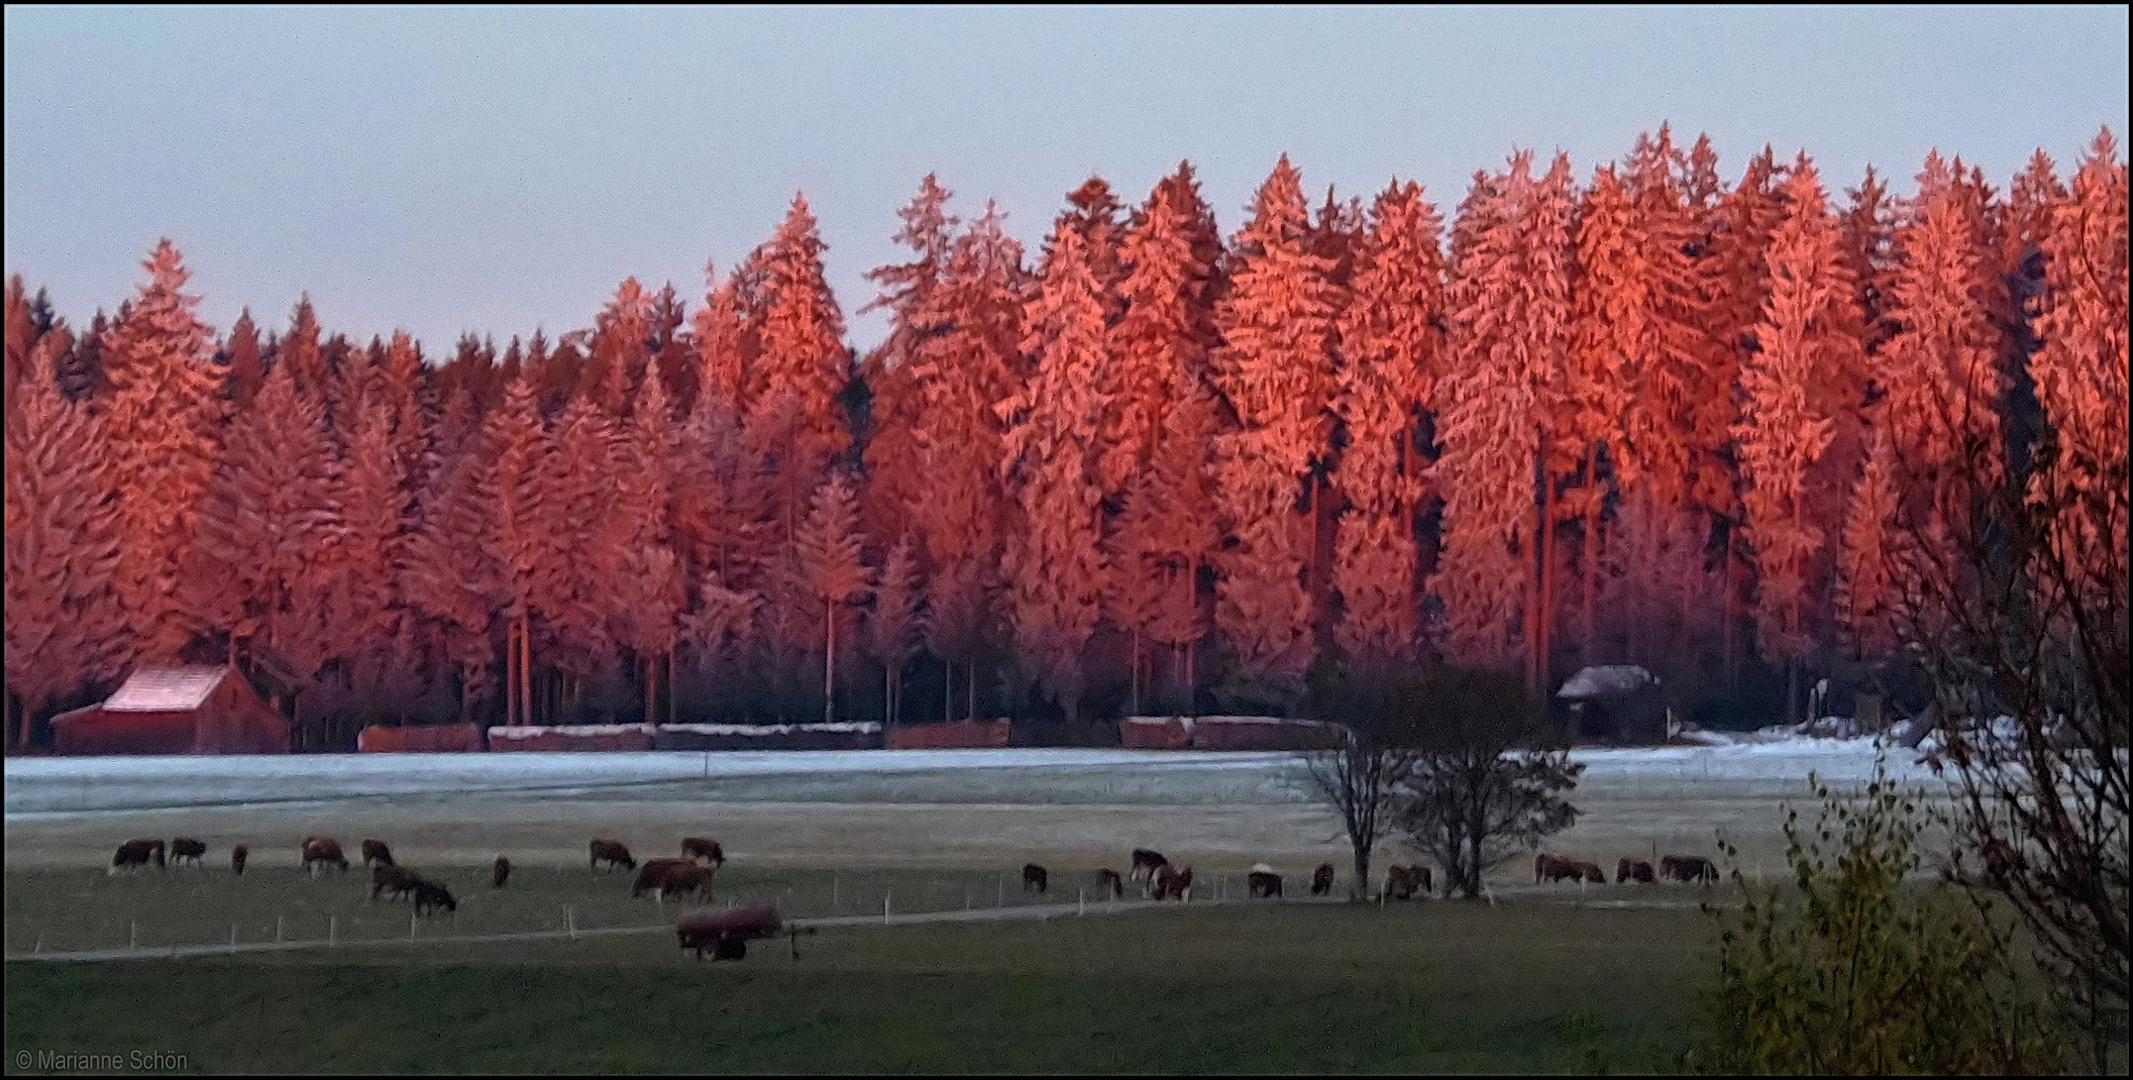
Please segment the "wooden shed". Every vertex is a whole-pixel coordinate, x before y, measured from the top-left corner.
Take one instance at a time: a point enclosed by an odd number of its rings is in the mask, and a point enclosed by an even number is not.
[[[1554,699],[1572,737],[1640,744],[1660,744],[1667,738],[1666,714],[1658,680],[1650,671],[1638,665],[1600,665],[1583,668],[1563,684]]]
[[[290,724],[274,709],[264,702],[241,672],[227,665],[136,669],[116,693],[102,703],[58,715],[51,720],[56,751],[68,755],[122,755],[284,753],[290,752]]]

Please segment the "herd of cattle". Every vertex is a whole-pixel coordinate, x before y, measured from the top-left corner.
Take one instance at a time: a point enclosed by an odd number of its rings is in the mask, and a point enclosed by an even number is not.
[[[632,890],[633,899],[650,892],[657,901],[669,894],[710,896],[713,871],[725,862],[723,850],[715,840],[694,837],[683,840],[681,858],[653,859],[640,867],[623,843],[595,838],[590,845],[592,871],[606,861],[609,869],[637,870]],[[417,914],[456,913],[457,901],[446,887],[398,864],[386,842],[366,838],[360,844],[361,864],[371,869],[371,901],[411,899]],[[137,839],[120,844],[108,873],[145,868],[152,863],[158,869],[166,868],[166,849],[171,864],[200,863],[208,848],[200,840],[178,837],[167,846],[161,839]],[[330,870],[346,873],[351,865],[337,839],[311,836],[300,843],[300,867],[312,876]],[[504,888],[513,869],[509,858],[499,855],[493,865],[492,888]],[[238,844],[231,849],[230,869],[240,877],[245,871],[249,853],[248,845]]]
[[[649,895],[657,902],[682,895],[711,900],[714,876],[727,860],[720,843],[707,837],[684,838],[679,857],[651,859],[640,865],[623,842],[598,837],[589,843],[591,872],[635,871],[630,897]],[[764,906],[717,912],[699,911],[686,915],[675,925],[681,948],[702,959],[707,951],[716,959],[738,959],[745,955],[747,941],[776,935],[785,926],[773,908]],[[371,869],[371,901],[410,899],[417,915],[457,912],[457,901],[446,887],[396,863],[387,843],[366,838],[360,844],[361,864]],[[1145,899],[1191,901],[1193,867],[1177,868],[1160,852],[1135,847],[1126,877],[1109,867],[1095,873],[1099,894],[1122,900],[1128,879],[1138,884]],[[1615,880],[1622,883],[1667,880],[1700,883],[1718,880],[1716,865],[1702,856],[1661,857],[1658,869],[1642,859],[1620,858]],[[1565,881],[1607,883],[1600,865],[1543,853],[1534,858],[1535,885]],[[1434,890],[1430,866],[1389,865],[1379,900],[1410,900]],[[337,840],[313,835],[300,843],[301,868],[313,876],[330,869],[345,873],[351,866]],[[166,846],[161,839],[136,839],[119,845],[109,872],[166,866]],[[1282,898],[1284,880],[1270,865],[1258,863],[1247,874],[1251,898]],[[199,865],[208,848],[199,839],[174,838],[167,847],[170,863]],[[1050,874],[1044,866],[1029,862],[1021,872],[1025,891],[1048,892]],[[1331,893],[1337,875],[1333,863],[1317,866],[1308,889],[1314,897]],[[503,889],[513,868],[508,858],[499,855],[493,864],[492,887]],[[230,864],[234,874],[243,875],[249,852],[243,843],[231,849]]]

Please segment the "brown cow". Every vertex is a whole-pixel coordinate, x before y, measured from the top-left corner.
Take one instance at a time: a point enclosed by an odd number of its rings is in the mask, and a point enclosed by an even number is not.
[[[1121,899],[1123,895],[1123,882],[1119,874],[1114,869],[1104,868],[1098,871],[1096,879],[1099,893],[1108,891],[1113,900]]]
[[[190,859],[197,867],[206,852],[206,845],[196,839],[178,837],[171,841],[170,852],[172,863]]]
[[[308,872],[315,873],[328,864],[334,864],[344,873],[349,867],[349,863],[337,842],[331,838],[307,837],[302,843],[302,866]]]
[[[1261,863],[1253,865],[1248,874],[1248,894],[1253,898],[1280,898],[1282,894],[1282,879],[1269,865]]]
[[[1426,895],[1432,888],[1432,876],[1430,867],[1423,865],[1406,866],[1395,864],[1388,867],[1385,894],[1389,899],[1403,901],[1412,900],[1418,895]]]
[[[1149,849],[1135,848],[1131,854],[1131,864],[1129,875],[1132,880],[1152,882],[1158,870],[1168,865],[1168,860],[1158,852]]]
[[[1645,883],[1655,883],[1656,877],[1653,868],[1649,862],[1627,858],[1623,858],[1618,861],[1617,881],[1624,883],[1635,881]]]
[[[424,882],[415,872],[407,868],[387,863],[372,867],[373,889],[369,900],[376,901],[382,892],[391,892],[391,899],[402,899]]]
[[[374,839],[363,839],[361,843],[361,864],[368,866],[374,863],[387,866],[394,865],[394,859],[387,844]]]
[[[1311,895],[1316,896],[1325,895],[1331,891],[1335,882],[1336,869],[1332,863],[1322,863],[1314,872],[1310,889]]]
[[[233,872],[240,877],[243,873],[246,861],[248,857],[248,845],[238,844],[233,847],[231,855],[231,863]]]
[[[746,953],[746,942],[751,939],[773,937],[784,925],[773,908],[765,905],[718,913],[701,911],[689,913],[675,924],[680,948],[694,951],[699,961],[709,949],[714,960],[743,958]]]
[[[1567,878],[1582,882],[1589,879],[1604,883],[1605,879],[1597,866],[1546,854],[1538,854],[1535,861],[1535,885],[1540,884],[1544,878],[1551,884]]]
[[[106,873],[115,875],[122,869],[131,869],[146,866],[151,858],[159,870],[165,868],[165,845],[161,839],[137,839],[122,844],[117,848],[112,865]]]
[[[1576,862],[1575,865],[1581,873],[1583,881],[1603,884],[1608,882],[1603,870],[1598,864],[1588,862]]]
[[[1688,882],[1718,881],[1719,875],[1715,866],[1708,858],[1697,856],[1677,856],[1669,855],[1662,858],[1659,872],[1660,878]]]
[[[1024,891],[1030,891],[1033,887],[1036,892],[1041,894],[1047,891],[1048,885],[1048,873],[1044,867],[1030,862],[1022,868],[1022,876]]]
[[[697,861],[716,867],[722,867],[725,860],[721,845],[715,840],[698,837],[690,837],[682,840],[682,856]]]
[[[627,869],[636,869],[637,865],[626,846],[617,841],[602,839],[595,839],[590,842],[591,869],[598,871],[600,862],[607,861],[611,870],[618,868]]]
[[[1175,870],[1166,864],[1156,870],[1153,893],[1156,900],[1175,899],[1189,903],[1193,872],[1189,865],[1182,871]]]
[[[500,888],[506,883],[512,868],[510,861],[501,855],[494,862],[493,881],[493,887]]]
[[[444,886],[428,881],[417,881],[413,887],[414,908],[417,915],[426,915],[438,910],[449,911],[456,914],[456,901]]]
[[[650,890],[656,902],[663,902],[665,895],[696,892],[708,899],[712,885],[713,871],[688,859],[654,859],[643,864],[633,885],[631,896],[635,899]]]

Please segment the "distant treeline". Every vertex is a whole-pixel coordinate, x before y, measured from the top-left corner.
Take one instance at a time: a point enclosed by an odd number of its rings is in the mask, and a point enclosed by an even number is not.
[[[587,329],[495,344],[469,335],[440,363],[405,333],[363,344],[322,330],[306,297],[283,332],[262,335],[247,312],[221,339],[197,320],[177,248],[160,243],[137,296],[77,331],[16,276],[6,291],[6,682],[16,737],[39,740],[46,716],[105,693],[139,664],[233,659],[281,695],[311,746],[346,745],[363,722],[627,719],[1054,717],[1072,725],[1139,712],[1293,710],[1314,663],[1448,661],[1520,670],[1539,688],[1593,662],[1644,663],[1679,701],[1901,653],[1902,521],[1931,530],[1982,485],[2030,483],[2035,448],[2049,441],[2054,483],[2123,472],[2127,441],[2127,171],[2107,130],[2064,183],[2041,150],[2002,193],[1961,161],[1928,156],[1909,195],[1895,197],[1872,171],[1836,206],[1811,160],[1761,153],[1729,185],[1706,138],[1683,151],[1664,128],[1579,185],[1567,156],[1477,174],[1449,224],[1415,183],[1314,205],[1285,157],[1226,239],[1186,163],[1130,208],[1099,178],[1077,188],[1033,261],[991,207],[963,222],[931,175],[901,217],[911,260],[872,271],[893,330],[863,357],[849,347],[806,201],[694,306],[628,279]],[[2095,524],[2123,547],[2125,520]]]

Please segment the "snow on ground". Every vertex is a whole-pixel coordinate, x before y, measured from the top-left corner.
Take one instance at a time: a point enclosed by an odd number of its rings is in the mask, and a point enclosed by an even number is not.
[[[1206,789],[1249,801],[1288,801],[1297,775],[1295,754],[1285,753],[1015,748],[955,750],[767,751],[24,758],[5,761],[5,817],[8,822],[99,811],[482,792],[542,792],[559,797],[642,784],[788,778],[794,794],[831,802],[842,783],[874,790],[902,775],[936,792],[967,776],[972,794],[1012,802],[1017,790],[1073,789],[1150,801],[1168,789]],[[1872,777],[1874,746],[1871,740],[1797,739],[1771,743],[1575,751],[1588,768],[1580,784],[1598,786],[1694,783],[1795,786],[1811,771],[1837,783],[1860,783]],[[1890,772],[1908,781],[1931,779],[1909,751],[1891,750]]]

